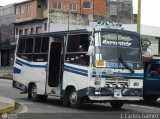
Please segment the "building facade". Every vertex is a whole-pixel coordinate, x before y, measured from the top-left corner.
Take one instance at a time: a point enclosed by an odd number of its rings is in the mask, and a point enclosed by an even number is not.
[[[14,45],[13,47],[12,43],[14,40],[14,27],[13,20],[14,12],[14,8],[13,4],[9,5],[8,5],[0,7],[0,66],[4,67],[5,66],[12,66],[13,64],[14,56],[13,58],[14,54]]]
[[[106,16],[107,11],[106,10],[106,0],[69,0],[71,1],[65,0],[50,0],[50,6],[49,6],[51,11],[60,12],[67,13],[69,8],[70,13],[71,12],[81,14],[86,14],[101,16]]]
[[[133,1],[131,0],[107,0],[107,18],[115,22],[119,22],[127,24],[132,24],[136,21],[134,21],[133,8]]]
[[[67,20],[68,11],[70,12],[70,16],[74,16],[69,18],[71,21],[73,17],[75,22],[76,20],[77,22],[77,18],[81,17],[82,19],[83,24],[89,21],[87,20],[89,19],[93,20],[93,17],[91,16],[96,16],[105,17],[106,15],[106,0],[70,0],[70,4],[68,0],[28,0],[28,1],[21,2],[14,5],[14,10],[15,14],[14,15],[15,33],[15,37],[18,38],[19,35],[23,35],[32,34],[36,33],[47,32],[49,28],[47,27],[51,25],[49,24],[54,24],[56,23],[56,19],[58,19],[57,22],[59,22],[67,24],[66,20]],[[62,18],[58,16],[66,17],[63,20]],[[79,22],[75,23],[78,24],[82,24]],[[49,31],[53,31],[51,30],[53,29],[49,30]],[[48,19],[49,17],[49,21]]]
[[[47,1],[49,0],[29,0],[27,1],[23,1],[25,2],[18,3],[14,5],[14,12],[15,10],[14,16],[15,32],[15,38],[17,39],[19,35],[25,35],[39,33],[43,32],[47,32],[47,28],[48,10],[48,5]]]
[[[47,32],[48,26],[58,23],[63,24],[68,24],[67,19],[68,21],[68,11],[69,13],[70,24],[78,24],[89,25],[89,22],[91,22],[99,20],[111,20],[117,22],[127,23],[131,23],[134,21],[133,18],[133,13],[132,0],[26,0],[28,1],[21,2],[14,5],[15,9],[14,22],[16,27],[15,28],[15,34],[16,38],[20,35],[38,33],[43,32]],[[48,30],[52,32],[52,29]]]

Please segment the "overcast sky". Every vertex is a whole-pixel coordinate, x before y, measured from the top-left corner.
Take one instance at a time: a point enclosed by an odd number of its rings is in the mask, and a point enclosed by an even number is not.
[[[141,0],[142,2],[142,16],[141,18],[142,22],[140,23],[148,25],[156,26],[160,27],[160,0]],[[17,2],[26,1],[24,0],[0,0],[0,6],[2,6],[13,3]],[[137,13],[137,1],[139,0],[133,0],[134,7],[133,10],[134,8],[134,13]]]

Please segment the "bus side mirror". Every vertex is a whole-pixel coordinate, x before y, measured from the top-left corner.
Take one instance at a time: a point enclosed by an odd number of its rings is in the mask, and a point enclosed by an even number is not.
[[[89,46],[88,51],[88,55],[90,56],[94,56],[94,46]]]

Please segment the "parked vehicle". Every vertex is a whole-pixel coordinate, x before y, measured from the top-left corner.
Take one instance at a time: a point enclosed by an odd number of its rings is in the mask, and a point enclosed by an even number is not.
[[[114,108],[118,108],[122,107],[125,101],[130,100],[139,100],[142,98],[143,88],[143,65],[141,52],[140,37],[139,33],[119,29],[103,28],[98,27],[98,28],[67,31],[37,34],[24,36],[20,36],[18,42],[15,58],[14,69],[13,87],[21,90],[25,93],[28,93],[28,98],[36,101],[41,100],[46,100],[48,95],[58,96],[62,99],[64,105],[69,105],[74,108],[79,108],[82,103],[89,102],[105,102],[109,101]]]
[[[160,56],[156,55],[152,56],[154,57],[144,57],[144,61],[145,71],[144,76],[145,74],[144,81],[144,90],[143,99],[146,101],[155,101],[159,98],[157,97],[160,97]]]

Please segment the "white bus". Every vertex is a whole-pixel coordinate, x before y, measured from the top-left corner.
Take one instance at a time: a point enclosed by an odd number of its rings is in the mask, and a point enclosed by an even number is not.
[[[140,100],[142,96],[143,90],[143,68],[141,50],[140,34],[134,32],[117,29],[103,28],[96,28],[91,30],[89,29],[84,29],[67,31],[37,34],[24,36],[20,36],[18,42],[15,57],[14,69],[13,74],[13,87],[19,89],[23,91],[23,93],[28,93],[28,98],[35,101],[43,101],[47,99],[47,96],[51,95],[61,97],[59,98],[63,100],[63,104],[67,106],[67,105],[73,108],[79,108],[82,103],[106,102],[110,102],[111,106],[115,108],[119,108],[123,106],[124,102],[130,100]]]

